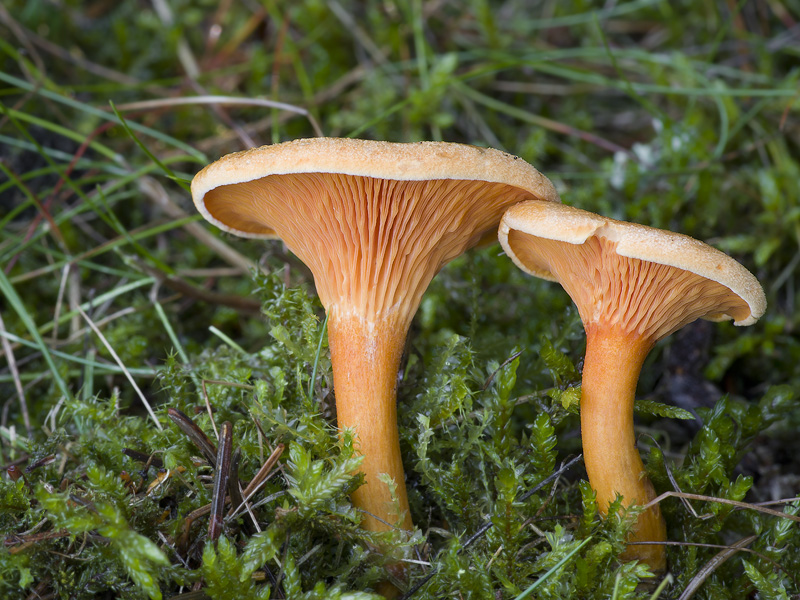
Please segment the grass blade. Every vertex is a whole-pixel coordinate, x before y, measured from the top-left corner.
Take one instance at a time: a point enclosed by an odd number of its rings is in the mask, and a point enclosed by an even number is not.
[[[71,399],[72,395],[66,383],[63,379],[52,357],[49,349],[42,338],[33,319],[27,310],[24,303],[17,293],[14,287],[5,274],[0,268],[0,290],[20,318],[33,339],[37,348],[39,349],[51,372],[54,381],[57,387],[66,398]]]
[[[563,566],[585,546],[592,540],[591,536],[585,539],[543,575],[515,599],[518,600],[523,600],[529,596],[537,587],[546,582],[548,578],[552,576],[555,572]]]

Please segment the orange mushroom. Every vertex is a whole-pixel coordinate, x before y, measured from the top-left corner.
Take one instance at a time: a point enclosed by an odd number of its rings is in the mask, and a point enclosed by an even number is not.
[[[736,325],[752,325],[764,312],[767,304],[761,287],[753,275],[729,256],[699,241],[680,234],[610,219],[567,206],[533,201],[513,206],[503,217],[497,236],[509,257],[526,273],[561,283],[578,308],[588,338],[582,376],[581,427],[585,466],[602,513],[620,493],[624,505],[644,505],[656,496],[634,443],[633,412],[635,391],[642,364],[655,342],[699,318],[717,321],[732,319]],[[641,514],[629,541],[666,541],[666,527],[658,505]],[[663,545],[630,545],[622,558],[643,560],[658,572],[667,566]]]
[[[426,142],[403,144],[359,140],[318,138],[289,142],[231,154],[204,168],[191,182],[195,205],[205,218],[227,232],[250,238],[280,238],[311,270],[320,299],[328,314],[328,329],[339,428],[354,428],[366,483],[352,494],[354,505],[366,512],[365,528],[379,532],[398,522],[405,530],[413,527],[409,513],[396,419],[396,380],[408,327],[428,284],[442,266],[495,231],[505,209],[521,201],[534,199],[559,201],[551,182],[523,160],[500,151],[456,144]],[[384,472],[396,482],[400,515],[391,512],[389,487],[377,478]]]

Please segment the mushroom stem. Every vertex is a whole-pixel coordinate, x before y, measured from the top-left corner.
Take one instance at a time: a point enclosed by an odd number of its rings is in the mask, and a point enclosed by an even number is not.
[[[384,531],[390,529],[382,520],[392,525],[397,524],[398,516],[393,507],[389,486],[377,478],[384,472],[394,479],[400,512],[404,513],[401,526],[408,531],[413,528],[409,510],[397,428],[396,379],[405,342],[407,324],[399,319],[389,317],[372,322],[359,315],[339,315],[334,307],[329,318],[328,333],[336,397],[337,420],[339,429],[350,428],[355,429],[357,450],[364,458],[360,469],[367,481],[352,494],[353,505],[367,512],[362,526],[371,531]]]
[[[599,510],[606,515],[610,503],[620,494],[623,498],[623,505],[643,505],[656,497],[635,444],[633,411],[636,387],[643,362],[653,345],[653,340],[624,330],[620,327],[609,327],[591,323],[586,326],[587,344],[582,377],[581,424],[584,459],[589,481],[596,493]],[[666,525],[657,505],[640,515],[629,541],[666,541]],[[665,571],[666,561],[664,546],[658,545],[628,546],[622,558],[626,560],[642,560],[655,571]]]

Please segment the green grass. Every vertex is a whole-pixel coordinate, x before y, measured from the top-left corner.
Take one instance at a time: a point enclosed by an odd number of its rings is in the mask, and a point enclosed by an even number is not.
[[[0,10],[0,461],[7,473],[0,476],[0,595],[4,598],[368,598],[399,556],[410,557],[404,591],[434,573],[412,598],[688,598],[800,598],[800,538],[797,475],[800,466],[798,295],[800,255],[800,112],[796,0],[724,2],[492,2],[375,1],[82,3],[9,0]],[[658,493],[678,490],[707,499],[661,501],[668,526],[670,576],[654,577],[643,566],[617,561],[633,516],[601,519],[580,463],[524,501],[517,500],[580,451],[577,406],[584,335],[577,313],[560,287],[525,276],[495,247],[469,252],[434,278],[414,321],[399,391],[401,442],[416,533],[412,538],[364,532],[347,495],[360,484],[351,439],[337,438],[324,316],[307,269],[277,242],[253,243],[223,235],[197,216],[185,186],[202,165],[246,146],[314,136],[318,133],[406,142],[435,139],[496,147],[517,154],[551,177],[566,204],[698,237],[726,251],[755,273],[766,290],[770,309],[754,327],[695,324],[658,346],[646,363],[639,388],[638,433],[649,472]],[[212,502],[212,470],[193,441],[167,416],[169,407],[186,413],[216,446],[216,431],[229,421],[240,481],[249,482],[280,443],[286,450],[246,511],[227,520],[217,544],[207,541],[208,515],[188,516]],[[775,502],[785,517],[754,509],[756,503]],[[215,96],[259,101],[209,105]]]

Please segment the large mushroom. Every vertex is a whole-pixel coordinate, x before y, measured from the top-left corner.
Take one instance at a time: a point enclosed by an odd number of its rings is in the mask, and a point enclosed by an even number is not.
[[[353,503],[365,512],[364,527],[378,532],[398,523],[405,529],[411,528],[396,419],[396,380],[408,327],[427,285],[443,265],[494,232],[504,211],[513,204],[532,199],[559,201],[551,182],[523,160],[500,151],[457,144],[426,142],[404,144],[347,139],[318,138],[293,141],[231,154],[204,168],[191,182],[195,205],[206,219],[229,233],[250,238],[279,238],[312,270],[318,295],[327,312],[338,427],[355,429],[366,483],[353,493]],[[395,481],[401,516],[392,512],[390,488],[378,478],[385,472]]]
[[[587,473],[602,513],[620,493],[624,505],[644,505],[656,496],[635,445],[633,422],[634,397],[641,366],[652,347],[659,340],[700,317],[715,321],[733,319],[735,325],[751,325],[767,308],[763,290],[754,276],[735,260],[698,240],[676,233],[614,220],[568,206],[532,201],[513,206],[502,219],[497,236],[509,257],[523,270],[532,275],[560,283],[578,308],[587,336],[580,407],[583,450]],[[657,505],[641,514],[629,541],[666,541],[666,526]],[[643,560],[658,572],[666,567],[665,551],[662,545],[629,545],[622,558]]]

